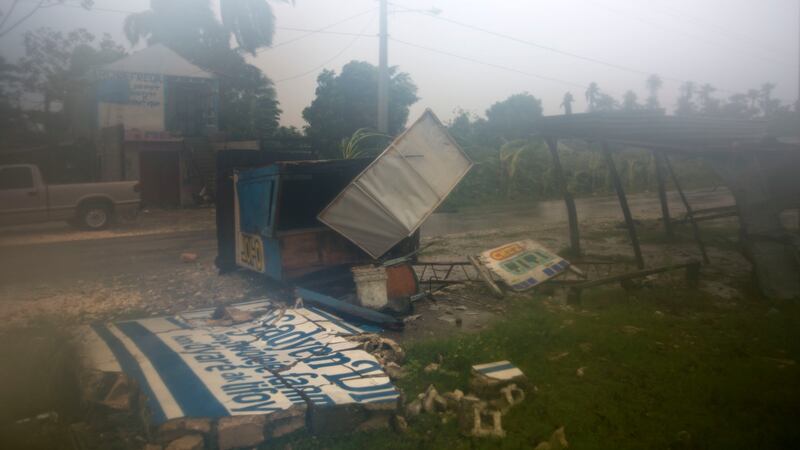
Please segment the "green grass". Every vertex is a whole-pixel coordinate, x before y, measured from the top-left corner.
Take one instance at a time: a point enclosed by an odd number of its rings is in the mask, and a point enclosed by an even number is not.
[[[408,347],[410,376],[399,383],[410,399],[432,383],[441,391],[466,388],[471,364],[507,359],[518,365],[539,390],[502,419],[508,436],[501,441],[461,438],[453,421],[443,424],[437,416],[424,416],[411,422],[410,433],[402,435],[386,431],[331,438],[290,438],[293,449],[330,448],[420,449],[531,448],[563,424],[572,449],[672,449],[800,448],[800,366],[800,333],[797,329],[800,309],[796,304],[779,304],[777,313],[767,313],[771,305],[756,299],[741,302],[734,308],[717,308],[712,300],[700,292],[681,289],[643,290],[629,294],[615,287],[585,293],[582,311],[545,308],[540,297],[517,300],[507,317],[482,333],[414,344]],[[426,373],[421,369],[440,355],[444,358],[443,373]],[[547,357],[567,351],[568,355],[555,361]],[[642,330],[634,334],[624,332],[629,325]],[[585,367],[583,378],[576,374],[578,367]]]

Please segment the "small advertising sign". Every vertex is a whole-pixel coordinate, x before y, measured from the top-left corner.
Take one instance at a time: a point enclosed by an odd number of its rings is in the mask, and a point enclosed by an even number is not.
[[[561,273],[569,267],[569,262],[532,240],[528,239],[510,243],[481,253],[480,257],[482,264],[499,277],[512,289],[516,291],[523,291],[531,288]]]

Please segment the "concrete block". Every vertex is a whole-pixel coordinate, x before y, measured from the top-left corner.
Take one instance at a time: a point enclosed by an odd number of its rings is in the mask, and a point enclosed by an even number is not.
[[[165,450],[204,450],[204,438],[199,435],[186,435],[170,442],[167,446]]]
[[[243,447],[254,447],[264,442],[266,438],[265,433],[265,427],[267,420],[267,416],[263,415],[243,415],[239,416],[224,417],[219,419],[217,429],[219,450],[228,450]]]
[[[267,438],[277,438],[306,428],[307,407],[305,405],[295,404],[289,408],[281,411],[274,412],[267,416],[265,431]]]
[[[162,443],[170,442],[184,436],[196,434],[206,436],[211,433],[211,420],[203,418],[181,418],[170,420],[161,425],[157,431],[157,440]]]

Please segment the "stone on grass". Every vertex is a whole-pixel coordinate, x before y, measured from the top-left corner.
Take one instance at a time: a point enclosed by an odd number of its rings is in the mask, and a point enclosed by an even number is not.
[[[405,410],[406,416],[410,418],[419,415],[422,411],[423,405],[422,407],[422,402],[420,399],[416,399],[411,402],[407,404]]]
[[[218,434],[218,444],[219,450],[226,450],[243,447],[254,447],[265,441],[265,425],[267,420],[267,416],[261,415],[244,415],[238,416],[223,417],[219,419],[217,428]]]
[[[505,414],[514,406],[521,403],[525,398],[525,392],[514,384],[512,384],[500,389],[500,397],[492,402],[492,406],[499,410],[503,414]]]
[[[202,436],[198,435],[186,435],[170,442],[167,446],[165,450],[204,450],[204,440]]]
[[[544,441],[538,444],[533,450],[560,450],[567,449],[569,446],[568,442],[566,439],[564,427],[560,427],[553,432],[550,437],[548,441]]]
[[[395,431],[399,433],[406,433],[408,430],[408,424],[405,418],[399,415],[395,415],[392,422],[392,426]]]
[[[404,369],[394,362],[390,362],[385,365],[384,370],[391,380],[395,380],[403,378],[405,375]]]
[[[505,432],[502,428],[502,414],[499,410],[488,408],[486,402],[482,401],[478,398],[470,395],[462,398],[459,413],[459,427],[462,434],[466,436],[479,437],[486,437],[501,438],[505,437]]]
[[[442,394],[447,403],[447,408],[456,411],[459,409],[461,399],[464,397],[464,393],[460,390],[456,389],[456,390]]]
[[[527,379],[521,370],[507,361],[499,361],[491,363],[481,364],[472,366],[472,376],[470,380],[470,388],[472,392],[485,397],[493,397],[499,394],[500,389],[511,384],[515,384],[523,387],[527,385]]]
[[[436,388],[431,384],[427,389],[422,400],[422,404],[423,410],[427,413],[431,413],[435,412],[436,408],[435,400],[438,395]]]

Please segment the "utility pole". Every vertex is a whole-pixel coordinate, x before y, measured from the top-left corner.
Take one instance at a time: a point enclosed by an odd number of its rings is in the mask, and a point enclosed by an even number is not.
[[[388,60],[388,0],[380,0],[379,16],[380,25],[379,42],[379,64],[378,87],[378,105],[377,123],[378,131],[382,133],[389,133],[388,119],[389,85]]]

